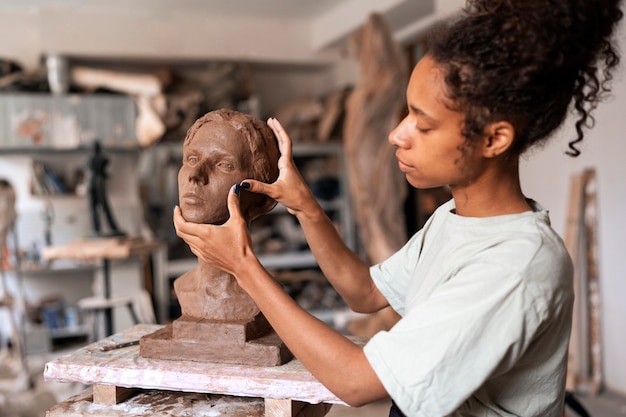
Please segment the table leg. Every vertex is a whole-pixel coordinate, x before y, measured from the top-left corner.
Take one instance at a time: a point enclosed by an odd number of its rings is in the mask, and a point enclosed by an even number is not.
[[[332,405],[324,403],[315,404],[311,404],[298,401],[294,401],[289,399],[278,399],[264,398],[265,410],[265,417],[323,417],[329,412]]]

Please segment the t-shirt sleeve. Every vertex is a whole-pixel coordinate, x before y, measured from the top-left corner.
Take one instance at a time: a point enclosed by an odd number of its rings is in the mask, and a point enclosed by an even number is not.
[[[452,279],[440,286],[429,299],[411,309],[391,330],[378,333],[369,341],[364,350],[368,360],[387,391],[406,414],[447,415],[452,412],[492,375],[509,369],[523,353],[539,325],[539,319],[530,302],[522,280],[504,266],[491,264],[473,263],[462,270]]]
[[[388,301],[390,305],[399,315],[403,316],[405,312],[406,299],[406,291],[410,280],[415,278],[413,275],[417,261],[418,262],[422,244],[422,230],[413,236],[402,248],[386,260],[370,268],[370,274],[375,284]]]

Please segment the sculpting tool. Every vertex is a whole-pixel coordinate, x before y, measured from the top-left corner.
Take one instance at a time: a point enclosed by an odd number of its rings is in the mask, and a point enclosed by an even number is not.
[[[112,345],[101,346],[99,350],[105,352],[107,351],[119,349],[139,344],[139,340],[132,340],[134,341],[125,342]]]

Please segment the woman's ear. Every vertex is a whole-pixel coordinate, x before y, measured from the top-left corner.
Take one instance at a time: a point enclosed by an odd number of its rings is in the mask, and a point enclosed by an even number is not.
[[[515,139],[515,130],[512,124],[506,121],[500,121],[498,122],[494,122],[488,125],[485,130],[486,135],[482,151],[483,156],[487,158],[492,158],[504,154],[512,145]]]

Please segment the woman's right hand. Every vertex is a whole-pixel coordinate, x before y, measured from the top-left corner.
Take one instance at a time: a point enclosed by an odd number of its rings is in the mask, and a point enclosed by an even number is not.
[[[293,160],[292,147],[292,141],[278,120],[274,118],[269,118],[267,122],[274,132],[277,138],[279,150],[281,155],[278,161],[279,175],[276,181],[270,184],[255,180],[247,179],[242,182],[242,188],[252,192],[264,194],[274,199],[286,207],[291,214],[296,215],[306,212],[308,208],[317,206],[317,202],[312,193],[303,179]]]

